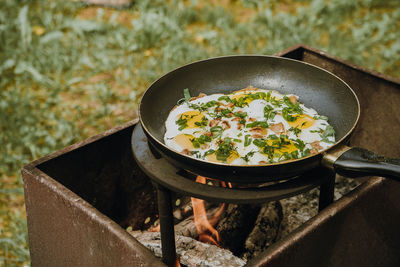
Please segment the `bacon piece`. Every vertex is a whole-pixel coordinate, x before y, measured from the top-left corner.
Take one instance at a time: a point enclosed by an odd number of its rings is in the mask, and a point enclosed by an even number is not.
[[[213,135],[213,133],[211,132],[205,132],[204,134],[205,136],[212,137]]]
[[[297,98],[293,95],[289,97],[289,101],[294,104],[298,103],[297,102]]]
[[[257,134],[264,135],[264,136],[268,134],[268,130],[265,128],[264,128],[257,126],[258,127],[254,127],[250,129],[251,132]]]
[[[218,125],[221,120],[222,119],[213,119],[215,120],[211,120],[209,124],[210,127],[213,127]]]
[[[232,121],[239,121],[243,118],[237,117],[235,118],[233,118]]]
[[[268,164],[268,162],[264,161],[259,161],[259,164]]]
[[[203,93],[201,93],[196,97],[192,97],[188,100],[190,101],[201,98],[207,95]]]
[[[262,138],[265,136],[257,133],[256,133],[252,135],[252,137],[258,139],[258,138]]]
[[[190,150],[186,149],[184,149],[180,152],[186,155],[191,155]]]
[[[279,122],[281,123],[271,125],[270,128],[271,130],[277,134],[286,134],[286,131],[282,122]]]
[[[316,140],[318,141],[315,141],[309,144],[311,145],[313,149],[320,150],[324,149],[323,148],[320,144],[320,141]]]
[[[310,155],[313,155],[318,154],[318,150],[314,148],[310,150]]]
[[[202,149],[206,149],[209,148],[209,144],[204,144],[200,145],[201,150]]]
[[[234,106],[234,103],[231,103],[225,104],[221,102],[220,101],[220,105],[231,108]]]
[[[257,120],[254,118],[249,118],[249,122],[253,122]]]
[[[229,129],[231,127],[228,121],[222,121],[222,123],[224,130]]]

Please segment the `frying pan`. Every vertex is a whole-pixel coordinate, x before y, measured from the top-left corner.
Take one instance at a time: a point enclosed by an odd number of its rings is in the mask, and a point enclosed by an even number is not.
[[[270,56],[248,55],[239,55],[213,58],[192,63],[178,68],[166,74],[154,82],[143,95],[139,108],[140,122],[149,142],[151,148],[177,167],[190,170],[198,174],[223,180],[246,184],[284,179],[297,176],[311,169],[321,165],[333,169],[338,173],[345,176],[356,177],[371,175],[377,175],[400,180],[400,159],[387,159],[362,148],[350,148],[345,145],[359,120],[360,112],[360,104],[353,90],[342,80],[328,71],[310,64],[292,59]],[[299,159],[264,165],[233,165],[210,162],[200,159],[196,159],[168,148],[164,143],[163,139],[165,132],[165,122],[170,111],[183,96],[183,89],[189,88],[192,96],[196,96],[203,92],[208,95],[216,93],[227,93],[244,88],[250,85],[259,88],[278,91],[284,94],[296,94],[305,106],[313,108],[321,115],[327,116],[336,133],[336,143],[331,147],[316,154]]]

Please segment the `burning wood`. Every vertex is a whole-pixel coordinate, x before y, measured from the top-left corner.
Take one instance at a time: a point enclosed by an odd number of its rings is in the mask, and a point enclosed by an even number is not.
[[[218,224],[217,229],[220,234],[221,239],[220,244],[222,247],[227,248],[231,251],[236,255],[241,255],[244,250],[244,244],[247,237],[254,227],[254,223],[257,218],[260,209],[260,205],[254,205],[246,204],[244,205],[230,204],[225,212],[224,216]]]
[[[272,202],[262,205],[258,205],[212,204],[199,199],[191,198],[180,198],[173,213],[175,222],[175,235],[178,255],[181,263],[187,266],[243,266],[245,262],[259,255],[272,244],[292,231],[317,213],[318,203],[318,190],[314,189],[307,193],[290,198]],[[160,233],[145,231],[146,232],[135,231],[133,235],[144,245],[152,250],[156,256],[161,256]],[[198,176],[197,181],[201,183],[207,183],[212,179]],[[220,186],[233,186],[229,183],[219,182]],[[160,231],[156,226],[152,231]],[[217,183],[213,179],[213,185]]]
[[[279,201],[275,201],[263,205],[261,208],[256,221],[255,222],[254,227],[251,232],[248,236],[245,242],[245,251],[243,257],[248,260],[257,256],[264,250],[274,243],[279,237],[282,228],[283,212],[281,204]]]

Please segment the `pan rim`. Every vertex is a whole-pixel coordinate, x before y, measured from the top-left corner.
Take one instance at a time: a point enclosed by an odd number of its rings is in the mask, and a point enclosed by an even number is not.
[[[341,78],[329,71],[313,64],[299,60],[279,56],[252,54],[240,54],[238,55],[228,55],[208,58],[191,62],[176,68],[164,74],[155,80],[146,90],[143,94],[139,104],[139,121],[146,135],[150,136],[152,140],[156,142],[165,149],[193,161],[199,162],[213,166],[244,168],[253,168],[275,166],[302,161],[328,153],[332,149],[339,145],[350,136],[358,124],[361,112],[360,102],[354,90]],[[293,159],[274,163],[251,165],[243,165],[231,164],[207,161],[208,160],[194,158],[180,152],[174,150],[168,147],[151,133],[146,126],[142,118],[141,112],[143,104],[142,105],[142,100],[148,91],[160,80],[174,72],[192,65],[210,61],[228,58],[234,58],[236,57],[248,57],[271,58],[290,61],[306,65],[323,71],[337,79],[347,87],[353,95],[357,104],[357,114],[356,119],[353,125],[341,139],[337,141],[331,146],[318,152],[318,153],[297,159]]]

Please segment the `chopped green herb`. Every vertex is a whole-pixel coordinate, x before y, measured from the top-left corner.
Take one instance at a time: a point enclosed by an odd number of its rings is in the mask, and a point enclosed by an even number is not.
[[[296,121],[297,117],[296,119],[296,116],[293,116],[289,113],[291,113],[291,110],[288,108],[283,108],[282,111],[282,115],[285,120],[289,122],[293,122]]]
[[[315,115],[313,118],[316,120],[322,119],[320,120],[326,120],[327,122],[328,118],[328,117],[321,115]]]
[[[232,99],[228,96],[225,95],[218,98],[219,101],[225,101],[229,103],[233,102],[232,101]]]
[[[246,128],[251,128],[259,126],[263,128],[268,128],[269,126],[267,122],[265,121],[253,121],[255,122],[248,123],[246,126]]]
[[[246,101],[246,97],[242,97],[240,98],[237,100],[238,99],[233,99],[232,102],[237,107],[243,108],[244,106],[248,106],[248,103]]]
[[[194,104],[189,104],[189,107],[200,111],[205,111],[214,106],[219,106],[219,103],[217,101],[213,100],[214,101],[210,101],[206,103]]]
[[[213,134],[213,138],[217,138],[221,137],[223,130],[224,129],[220,126],[214,126],[210,128],[210,130],[212,133]]]
[[[303,151],[305,147],[305,146],[304,142],[300,139],[297,139],[293,141],[293,142],[296,147],[297,148],[301,151]]]
[[[215,153],[215,150],[211,149],[209,150],[204,153],[204,157],[205,157],[214,153]]]
[[[301,132],[302,130],[297,127],[292,127],[287,130],[293,132],[297,137]]]
[[[217,160],[224,161],[225,163],[227,159],[232,153],[235,149],[233,146],[233,144],[231,142],[231,138],[224,138],[224,139],[218,146],[218,148],[215,153],[216,153],[216,156]]]
[[[200,137],[191,139],[190,140],[195,148],[199,148],[201,145],[206,143],[207,142],[211,142],[211,138],[210,137],[205,135],[201,135]]]
[[[320,128],[317,130],[310,130],[310,133],[322,133],[324,130]]]
[[[236,112],[235,111],[234,116],[241,118],[245,118],[247,116],[247,112]]]
[[[264,116],[268,121],[268,119],[273,120],[277,113],[278,112],[272,111],[275,109],[272,106],[268,105],[267,104],[264,108]]]
[[[333,127],[329,125],[328,125],[323,133],[321,134],[320,135],[322,139],[321,141],[327,143],[334,143],[334,142],[329,140],[328,137],[333,137],[335,133],[335,131]]]
[[[254,139],[253,142],[253,144],[257,146],[258,147],[265,147],[267,144],[264,140],[260,139]]]
[[[244,141],[244,146],[246,147],[250,145],[252,141],[252,138],[250,138],[250,135],[246,135]]]
[[[191,96],[188,88],[186,88],[183,90],[184,96],[184,97],[187,103],[190,99],[191,97]]]
[[[223,109],[222,111],[221,109],[221,113],[223,117],[231,117],[231,110],[229,109]]]
[[[306,149],[302,152],[302,156],[305,157],[310,155],[310,149],[306,148],[308,149]]]
[[[248,162],[250,157],[252,157],[255,153],[257,151],[250,151],[252,152],[248,152],[244,157],[240,157],[247,162]]]
[[[179,126],[181,126],[177,129],[180,131],[187,127],[188,127],[187,122],[187,118],[186,114],[184,119],[183,116],[185,115],[181,115],[177,121],[175,123]]]
[[[298,159],[299,157],[299,151],[297,150],[291,152],[291,157],[294,159]]]
[[[275,97],[271,97],[269,102],[274,106],[276,107],[280,107],[283,103],[283,101],[281,100],[276,99]]]

